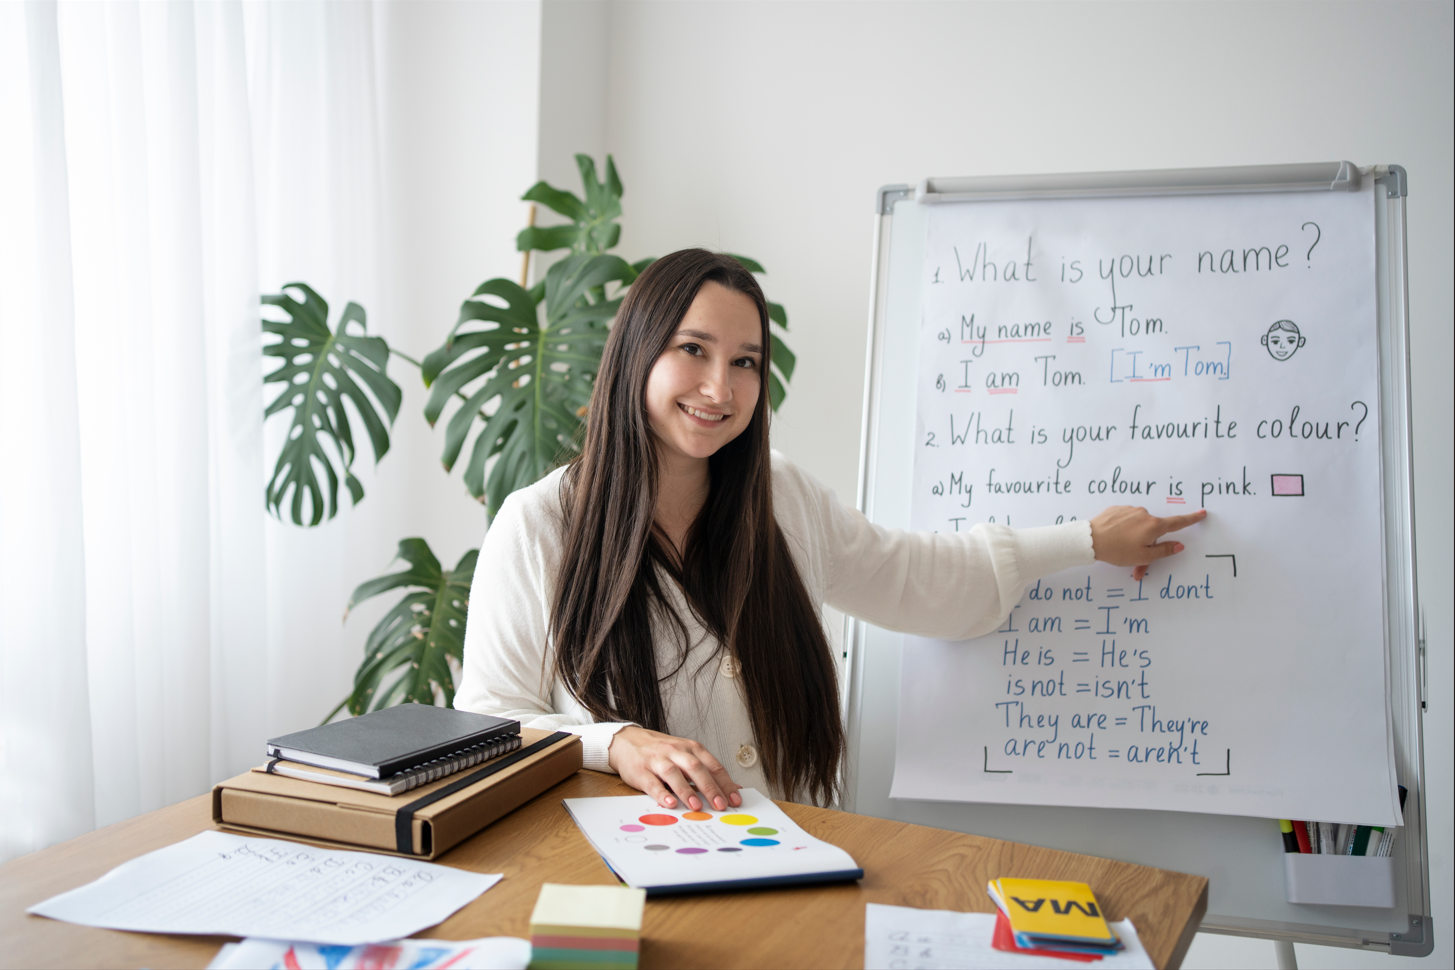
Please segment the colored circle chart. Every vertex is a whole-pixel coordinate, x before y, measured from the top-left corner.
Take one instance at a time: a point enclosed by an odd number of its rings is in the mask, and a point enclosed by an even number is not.
[[[745,834],[752,837],[741,839],[738,845],[717,847],[718,852],[735,853],[744,851],[742,847],[757,848],[766,848],[780,845],[779,829],[760,824],[760,820],[755,816],[742,813],[719,815],[719,820],[725,824],[746,828]],[[666,827],[685,819],[696,822],[713,820],[714,816],[709,811],[686,811],[680,816],[656,813],[640,816],[637,822],[642,824],[629,823],[619,826],[623,832],[645,832],[647,826]],[[659,844],[641,846],[647,851],[658,852],[674,851],[678,855],[694,856],[707,854],[711,849],[694,846],[679,848]],[[646,842],[645,836],[630,836],[626,841],[637,843]]]

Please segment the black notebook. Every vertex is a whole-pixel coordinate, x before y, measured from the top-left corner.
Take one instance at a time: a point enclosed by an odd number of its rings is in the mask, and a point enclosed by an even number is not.
[[[267,756],[373,778],[385,778],[467,749],[519,734],[519,721],[428,705],[409,703],[361,715],[350,719],[271,739],[267,743]]]

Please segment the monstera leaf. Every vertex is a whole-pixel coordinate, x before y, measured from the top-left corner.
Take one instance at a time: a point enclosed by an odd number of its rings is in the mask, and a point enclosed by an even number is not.
[[[390,449],[389,429],[397,415],[402,397],[400,389],[386,374],[390,348],[382,338],[366,336],[366,312],[355,303],[348,303],[335,332],[328,329],[328,303],[304,283],[289,283],[280,294],[263,296],[261,302],[281,308],[290,319],[283,321],[263,319],[262,330],[282,338],[262,348],[265,356],[280,358],[280,365],[264,377],[265,384],[281,383],[286,386],[265,409],[265,419],[290,407],[293,411],[290,431],[266,490],[266,506],[280,518],[286,501],[295,525],[317,525],[326,514],[330,519],[337,514],[340,471],[355,505],[363,498],[364,490],[351,468],[356,452],[351,422],[343,402],[350,401],[366,430],[376,462]],[[328,484],[326,502],[318,477],[320,465]],[[304,495],[309,497],[308,520],[305,524]],[[322,445],[325,439],[332,443],[333,456]],[[301,303],[290,293],[294,289],[305,297]]]
[[[521,199],[542,204],[571,220],[571,224],[545,227],[526,227],[517,237],[517,251],[550,251],[569,248],[578,253],[601,254],[617,245],[620,235],[620,226],[615,221],[622,213],[620,202],[623,190],[611,156],[606,157],[606,182],[598,182],[594,160],[586,154],[577,154],[575,158],[580,171],[586,197],[584,201],[571,192],[554,188],[544,181],[537,182]]]
[[[464,399],[447,423],[442,463],[452,470],[477,422],[481,425],[463,475],[470,494],[486,502],[492,518],[510,492],[536,481],[577,447],[577,432],[589,401],[609,324],[621,299],[591,298],[611,283],[629,284],[638,273],[617,256],[574,254],[552,266],[543,285],[529,291],[506,279],[485,281],[461,306],[459,318],[445,345],[423,359],[422,374],[431,391],[424,415],[433,427],[452,398]],[[487,482],[484,477],[487,459],[499,455]]]
[[[366,658],[356,674],[352,693],[325,719],[325,723],[346,706],[353,716],[406,702],[434,704],[438,688],[447,707],[453,704],[455,686],[448,656],[463,664],[463,646],[470,590],[479,550],[468,550],[453,571],[445,572],[423,538],[406,538],[399,543],[397,558],[410,564],[408,569],[364,582],[352,593],[348,608],[391,589],[406,588],[410,590],[371,631],[365,647]]]

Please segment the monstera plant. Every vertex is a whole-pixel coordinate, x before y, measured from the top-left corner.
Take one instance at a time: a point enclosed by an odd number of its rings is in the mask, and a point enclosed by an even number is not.
[[[292,283],[262,301],[277,310],[264,314],[263,331],[278,338],[264,346],[264,355],[280,360],[264,382],[283,385],[264,411],[267,417],[291,411],[289,430],[265,493],[267,509],[299,526],[313,526],[337,514],[341,479],[356,505],[365,495],[354,469],[354,426],[346,400],[367,435],[375,464],[387,453],[403,394],[387,372],[391,356],[416,367],[430,392],[424,415],[431,427],[445,417],[444,469],[451,472],[465,454],[463,484],[492,517],[510,493],[539,479],[578,451],[592,388],[612,319],[628,289],[652,258],[629,263],[612,253],[620,238],[622,185],[610,155],[601,181],[591,157],[577,154],[585,198],[538,181],[522,198],[564,215],[566,224],[525,228],[516,238],[523,253],[568,250],[533,288],[502,278],[486,280],[465,300],[442,345],[419,360],[389,346],[382,337],[368,335],[365,309],[350,302],[331,330],[327,302],[304,283]],[[422,537],[401,540],[396,557],[410,567],[360,584],[347,608],[387,591],[404,589],[405,595],[370,632],[352,692],[335,709],[357,714],[404,702],[453,703],[455,671],[463,660],[464,633],[478,549],[469,551],[452,570],[445,570]],[[772,408],[781,406],[796,360],[776,331],[788,329],[783,306],[768,304],[773,325],[769,395]],[[734,255],[752,273],[766,272],[755,260]]]

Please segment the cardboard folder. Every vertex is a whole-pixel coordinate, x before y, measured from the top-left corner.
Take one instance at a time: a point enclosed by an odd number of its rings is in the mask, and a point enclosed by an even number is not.
[[[263,766],[215,785],[212,795],[213,821],[223,829],[250,834],[293,837],[336,848],[362,849],[431,860],[581,768],[583,748],[577,735],[522,728],[522,748],[395,797],[269,774]]]

